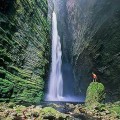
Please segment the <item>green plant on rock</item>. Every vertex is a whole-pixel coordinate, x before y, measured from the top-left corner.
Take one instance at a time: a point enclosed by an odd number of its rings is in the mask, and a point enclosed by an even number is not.
[[[90,83],[90,84],[87,90],[85,104],[87,107],[95,107],[99,105],[105,98],[105,89],[102,83],[94,82]]]
[[[54,119],[61,119],[66,120],[70,120],[70,117],[69,117],[64,114],[59,112],[53,108],[51,107],[47,107],[43,108],[40,112],[41,120],[45,118],[47,119],[51,119],[49,118]],[[67,119],[67,118],[68,118],[69,119]]]

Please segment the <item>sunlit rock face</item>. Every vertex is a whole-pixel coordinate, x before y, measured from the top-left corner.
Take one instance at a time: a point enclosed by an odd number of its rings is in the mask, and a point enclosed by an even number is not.
[[[63,60],[72,64],[74,72],[75,82],[75,90],[76,94],[85,94],[89,83],[93,80],[92,79],[91,74],[93,70],[97,75],[98,77],[98,81],[103,83],[105,86],[107,91],[107,95],[109,96],[113,95],[112,99],[117,100],[120,98],[120,87],[119,89],[120,84],[119,80],[120,66],[120,33],[119,35],[120,27],[120,6],[119,8],[120,1],[118,0],[112,1],[114,0],[67,0],[63,2],[57,1],[59,2],[58,9],[58,26],[59,32],[62,42],[63,56]]]

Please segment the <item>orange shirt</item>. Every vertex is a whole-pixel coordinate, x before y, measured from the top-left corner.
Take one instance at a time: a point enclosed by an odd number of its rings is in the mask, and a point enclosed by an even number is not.
[[[98,78],[97,77],[96,74],[92,74],[94,79]]]

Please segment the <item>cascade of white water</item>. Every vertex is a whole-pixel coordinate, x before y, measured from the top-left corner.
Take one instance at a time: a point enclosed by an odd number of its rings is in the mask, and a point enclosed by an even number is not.
[[[58,101],[62,99],[63,93],[63,82],[61,70],[62,61],[61,58],[62,54],[61,47],[60,38],[58,34],[57,25],[57,19],[56,14],[53,10],[52,17],[52,61],[51,70],[49,82],[49,87],[48,91],[47,100],[52,101]]]
[[[48,92],[46,96],[46,101],[72,101],[76,102],[80,101],[84,101],[83,98],[81,99],[78,97],[73,96],[70,92],[69,95],[63,97],[63,79],[61,70],[62,62],[62,58],[61,60],[62,54],[61,46],[60,39],[60,38],[58,34],[57,23],[57,19],[56,14],[53,10],[52,17],[52,61],[50,75],[48,87]],[[67,84],[66,88],[70,90],[73,86],[74,85],[70,86],[70,84]],[[70,69],[69,66],[66,68]],[[69,71],[68,69],[67,71]]]

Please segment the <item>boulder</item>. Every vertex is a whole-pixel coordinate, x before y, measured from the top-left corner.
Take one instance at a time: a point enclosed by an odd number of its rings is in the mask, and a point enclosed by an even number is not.
[[[53,108],[51,107],[46,107],[41,110],[41,115],[40,113],[41,118],[45,119],[54,120],[55,119],[62,120],[67,119],[65,120],[70,120],[70,117],[69,116],[59,112]]]
[[[91,82],[87,90],[86,96],[85,105],[90,108],[93,107],[91,108],[95,107],[104,100],[105,96],[105,89],[103,84],[101,83],[96,82],[92,82],[92,84]]]

